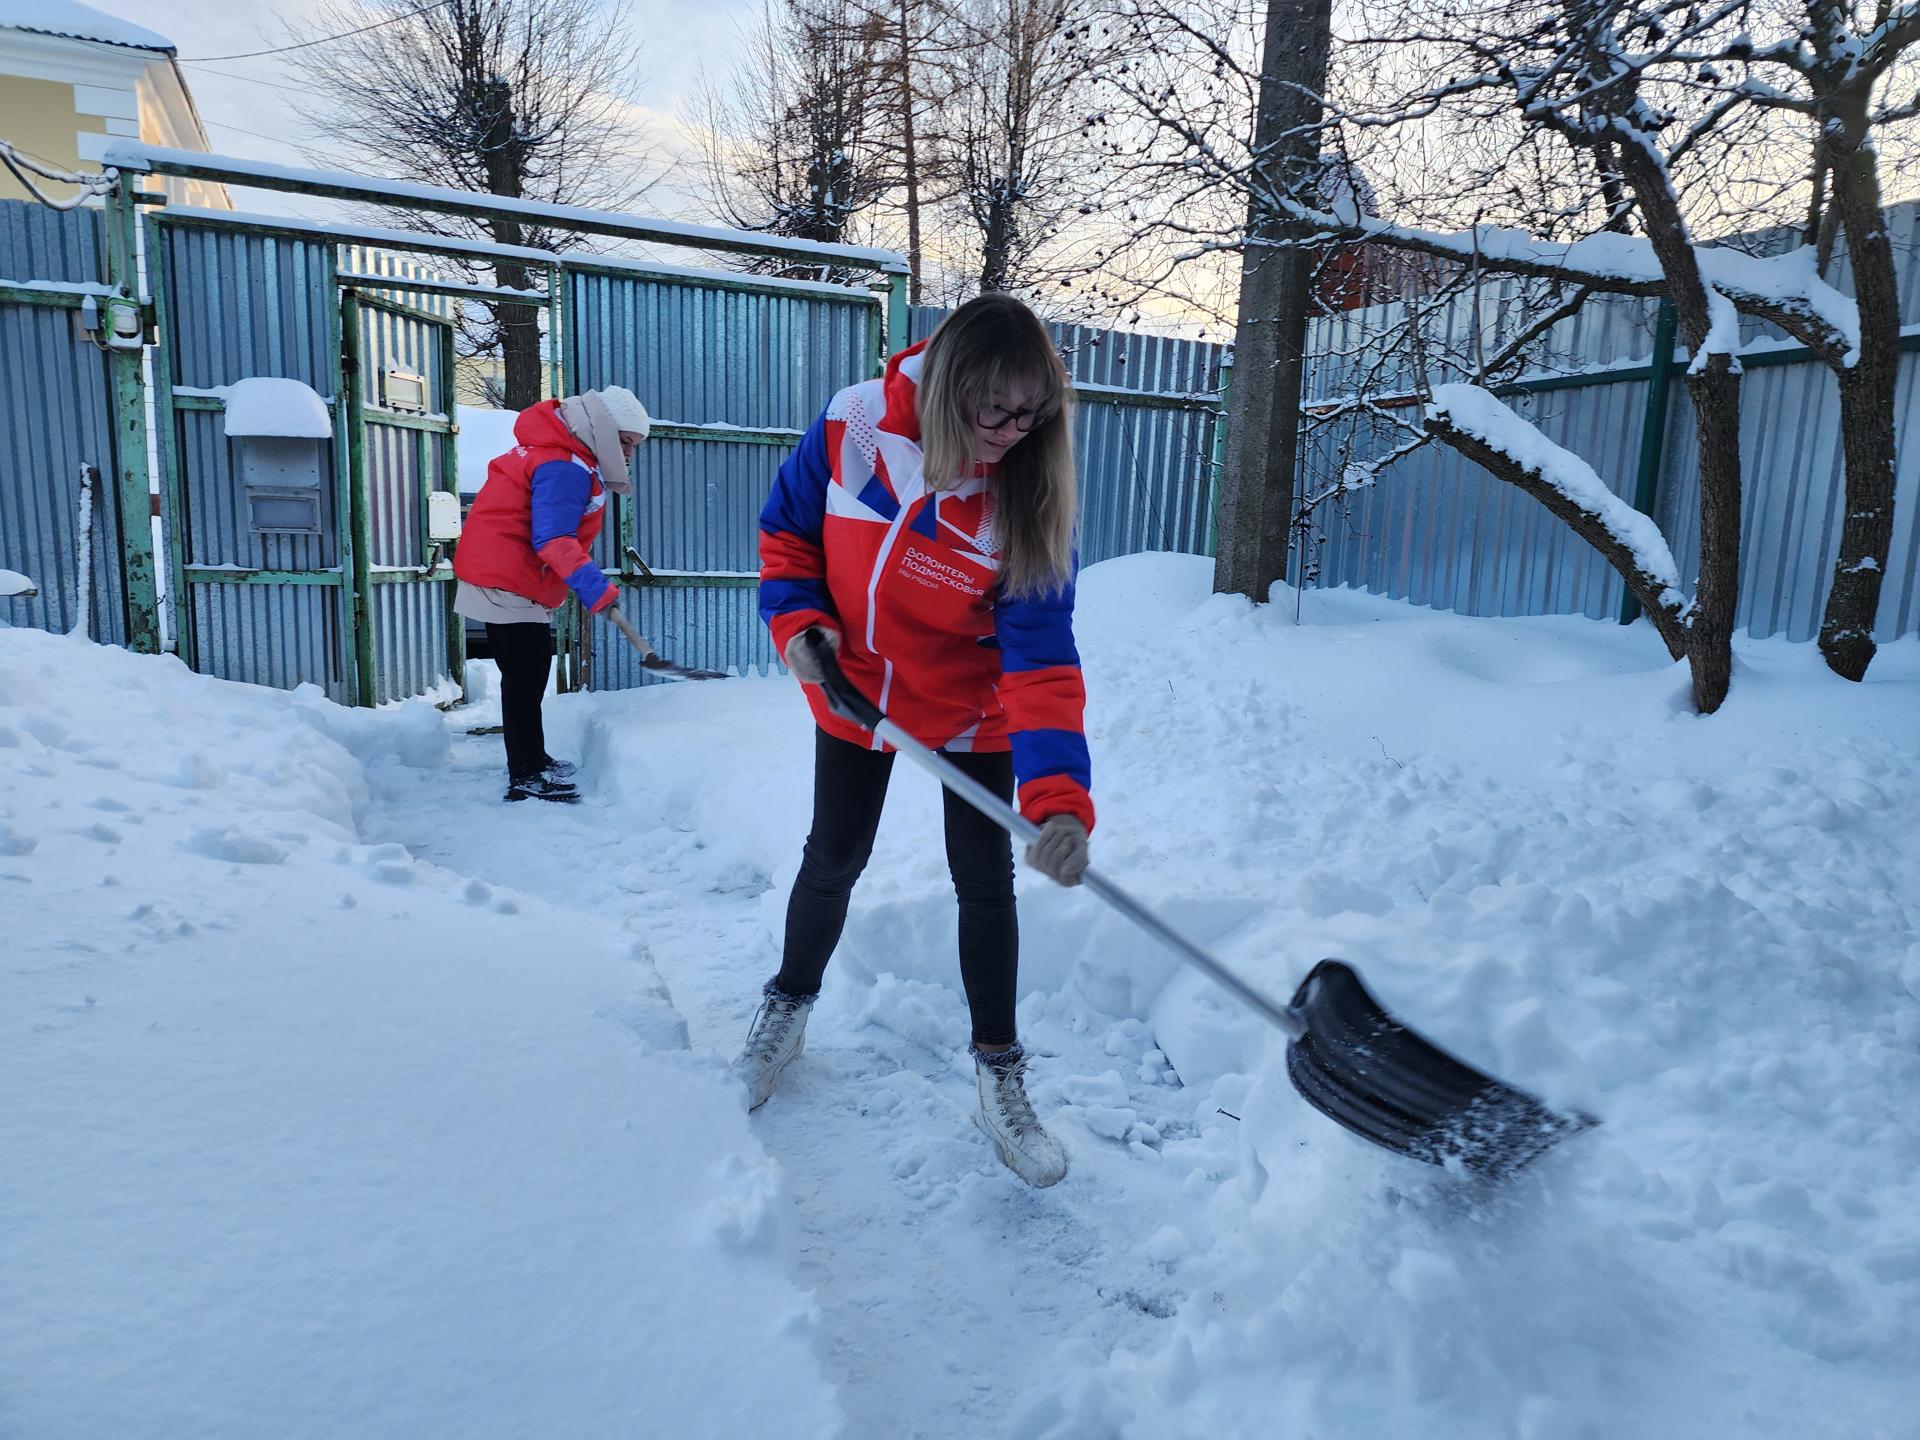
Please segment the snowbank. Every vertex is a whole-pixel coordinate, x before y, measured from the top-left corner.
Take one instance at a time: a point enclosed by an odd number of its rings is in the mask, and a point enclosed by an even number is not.
[[[9,1258],[0,1271],[0,1430],[39,1437],[112,1435],[285,1436],[747,1434],[777,1405],[784,1434],[836,1433],[838,1407],[813,1351],[809,1301],[790,1281],[782,1179],[748,1129],[739,1088],[715,1057],[693,1054],[642,941],[509,886],[462,878],[356,831],[377,787],[445,765],[449,740],[440,713],[419,702],[372,713],[192,676],[180,666],[26,631],[0,632],[0,891],[10,895],[1,993],[0,1220]]]
[[[1910,1116],[1920,1069],[1919,641],[1884,646],[1867,685],[1839,682],[1810,647],[1740,639],[1733,697],[1715,718],[1691,713],[1686,678],[1649,630],[1568,617],[1491,622],[1349,592],[1280,593],[1268,608],[1210,594],[1210,561],[1145,555],[1092,567],[1083,578],[1080,622],[1099,819],[1094,862],[1281,999],[1320,955],[1347,956],[1399,1015],[1467,1058],[1605,1122],[1502,1192],[1482,1192],[1361,1144],[1297,1100],[1274,1032],[1089,898],[1021,874],[1022,1032],[1035,1053],[1035,1098],[1066,1140],[1076,1169],[1031,1218],[986,1220],[992,1245],[1032,1243],[1008,1321],[1032,1355],[1003,1432],[1025,1440],[1270,1434],[1457,1437],[1905,1435],[1920,1400],[1910,1341],[1920,1330],[1920,1129]],[[947,1109],[912,1106],[925,1072],[958,1094],[966,1060],[937,792],[902,766],[800,1062],[758,1124],[812,1128],[834,1103],[862,1106],[909,1216],[955,1186],[937,1221],[914,1219],[921,1255],[970,1222],[971,1159]],[[651,845],[679,844],[681,884],[754,898],[759,936],[666,959],[670,981],[748,994],[770,965],[806,827],[811,763],[808,718],[790,681],[745,682],[582,699],[580,738],[600,795]],[[1080,1289],[1050,1275],[1056,1225],[1102,1257]],[[862,1324],[834,1307],[854,1257],[840,1251],[820,1282],[835,1327]],[[954,1345],[1005,1364],[978,1328]],[[1144,1331],[1111,1320],[1116,1303],[1147,1317]]]
[[[488,468],[492,460],[517,448],[514,427],[520,412],[465,406],[457,406],[456,420],[459,427],[457,442],[459,491],[464,495],[476,495],[486,480]]]
[[[1920,640],[1884,645],[1865,685],[1831,677],[1812,647],[1740,638],[1730,701],[1702,719],[1652,630],[1569,618],[1473,620],[1350,592],[1279,593],[1269,607],[1211,595],[1209,561],[1148,555],[1091,567],[1080,590],[1101,868],[1280,998],[1321,955],[1345,955],[1403,1018],[1463,1056],[1604,1121],[1498,1192],[1366,1148],[1295,1098],[1274,1033],[1092,900],[1021,872],[1021,1011],[1037,1107],[1067,1144],[1073,1173],[1045,1193],[1019,1186],[976,1133],[938,790],[903,765],[800,1058],[751,1122],[723,1075],[771,969],[808,819],[813,735],[798,687],[778,676],[550,700],[548,745],[583,765],[580,807],[502,806],[491,709],[342,711],[35,634],[0,633],[0,892],[14,898],[1,991],[1,1226],[25,1261],[0,1267],[0,1371],[21,1433],[729,1434],[830,1432],[1029,1440],[1304,1435],[1330,1440],[1556,1440],[1576,1436],[1909,1437],[1919,1407],[1920,1093]]]
[[[1480,1194],[1354,1141],[1297,1101],[1285,1077],[1283,1045],[1204,982],[1182,974],[1142,1013],[1204,1113],[1239,1117],[1159,1154],[1186,1171],[1194,1209],[1171,1218],[1170,1267],[1190,1297],[1157,1346],[1079,1358],[1089,1367],[1031,1402],[1012,1432],[1023,1437],[1209,1435],[1288,1432],[1343,1437],[1905,1434],[1920,1403],[1910,1339],[1920,1328],[1920,1139],[1909,1101],[1920,1075],[1920,844],[1910,818],[1920,794],[1920,642],[1884,648],[1870,684],[1853,687],[1827,673],[1812,647],[1742,641],[1731,702],[1712,720],[1686,709],[1684,668],[1671,666],[1649,631],[1577,620],[1473,621],[1342,591],[1261,609],[1207,594],[1206,562],[1140,556],[1091,570],[1082,597],[1096,637],[1087,647],[1095,762],[1105,814],[1095,859],[1150,893],[1266,894],[1263,911],[1221,945],[1222,956],[1281,997],[1319,954],[1352,958],[1402,1017],[1481,1064],[1606,1121],[1506,1192]],[[1191,607],[1175,624],[1107,629],[1140,592],[1164,591],[1183,572]]]

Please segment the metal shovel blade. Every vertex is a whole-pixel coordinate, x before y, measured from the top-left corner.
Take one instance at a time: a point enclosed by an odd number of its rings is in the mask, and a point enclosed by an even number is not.
[[[1584,1113],[1563,1114],[1457,1058],[1399,1023],[1371,994],[1351,966],[1329,958],[1318,963],[1297,989],[1290,1006],[1306,1030],[1288,1046],[1288,1073],[1300,1096],[1335,1122],[1375,1144],[1435,1165],[1457,1164],[1491,1177],[1507,1176],[1528,1164],[1561,1140],[1599,1123]]]
[[[607,616],[641,657],[641,665],[650,673],[674,680],[697,681],[730,678],[723,672],[689,667],[666,659],[653,652],[641,634],[626,617],[616,604],[605,612]]]

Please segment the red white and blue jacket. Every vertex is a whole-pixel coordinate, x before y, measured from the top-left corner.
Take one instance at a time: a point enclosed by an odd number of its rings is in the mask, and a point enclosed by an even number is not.
[[[558,415],[559,401],[547,400],[522,411],[514,426],[517,448],[491,461],[486,479],[464,523],[454,560],[455,575],[468,583],[522,595],[550,609],[562,604],[570,587],[585,608],[599,612],[617,601],[618,591],[590,557],[589,549],[603,526],[607,496],[592,451],[572,434]]]
[[[892,358],[883,378],[841,390],[781,467],[761,515],[759,603],[778,652],[808,624],[826,623],[843,635],[838,657],[846,675],[916,739],[936,750],[1012,752],[1021,812],[1036,823],[1058,814],[1075,815],[1091,830],[1090,764],[1083,726],[1085,690],[1072,631],[1073,582],[1043,596],[1015,600],[998,594],[993,477],[980,474],[947,491],[930,489],[923,473],[916,399],[922,345]],[[818,686],[805,689],[818,725],[838,738],[879,748],[881,741],[830,711]]]

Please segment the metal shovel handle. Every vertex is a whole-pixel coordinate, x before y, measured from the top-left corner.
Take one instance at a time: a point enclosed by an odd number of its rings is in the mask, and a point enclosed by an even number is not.
[[[846,677],[832,648],[823,641],[817,629],[808,629],[803,643],[823,672],[822,686],[833,712],[870,731],[937,778],[940,783],[1020,841],[1029,845],[1039,837],[1039,827],[1004,802],[993,792],[903,730]],[[1305,1022],[1292,1009],[1275,1002],[1113,882],[1089,866],[1082,874],[1082,882],[1104,901],[1157,938],[1297,1041],[1306,1034]]]

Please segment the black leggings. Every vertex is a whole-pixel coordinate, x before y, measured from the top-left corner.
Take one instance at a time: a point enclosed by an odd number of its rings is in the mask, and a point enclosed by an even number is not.
[[[892,752],[879,752],[817,732],[813,823],[788,908],[783,959],[776,984],[790,996],[811,996],[819,990],[825,967],[842,933],[853,886],[870,857],[894,759]],[[1016,1041],[1015,1009],[1018,949],[1011,840],[1006,832],[950,792],[944,792],[946,851],[959,907],[959,954],[975,1044],[988,1049],[1005,1048]],[[1011,805],[1015,787],[1010,753],[951,753],[945,757]]]
[[[485,624],[489,644],[499,671],[503,730],[510,778],[519,781],[537,776],[547,763],[541,708],[554,654],[552,627],[547,623],[490,623]]]

